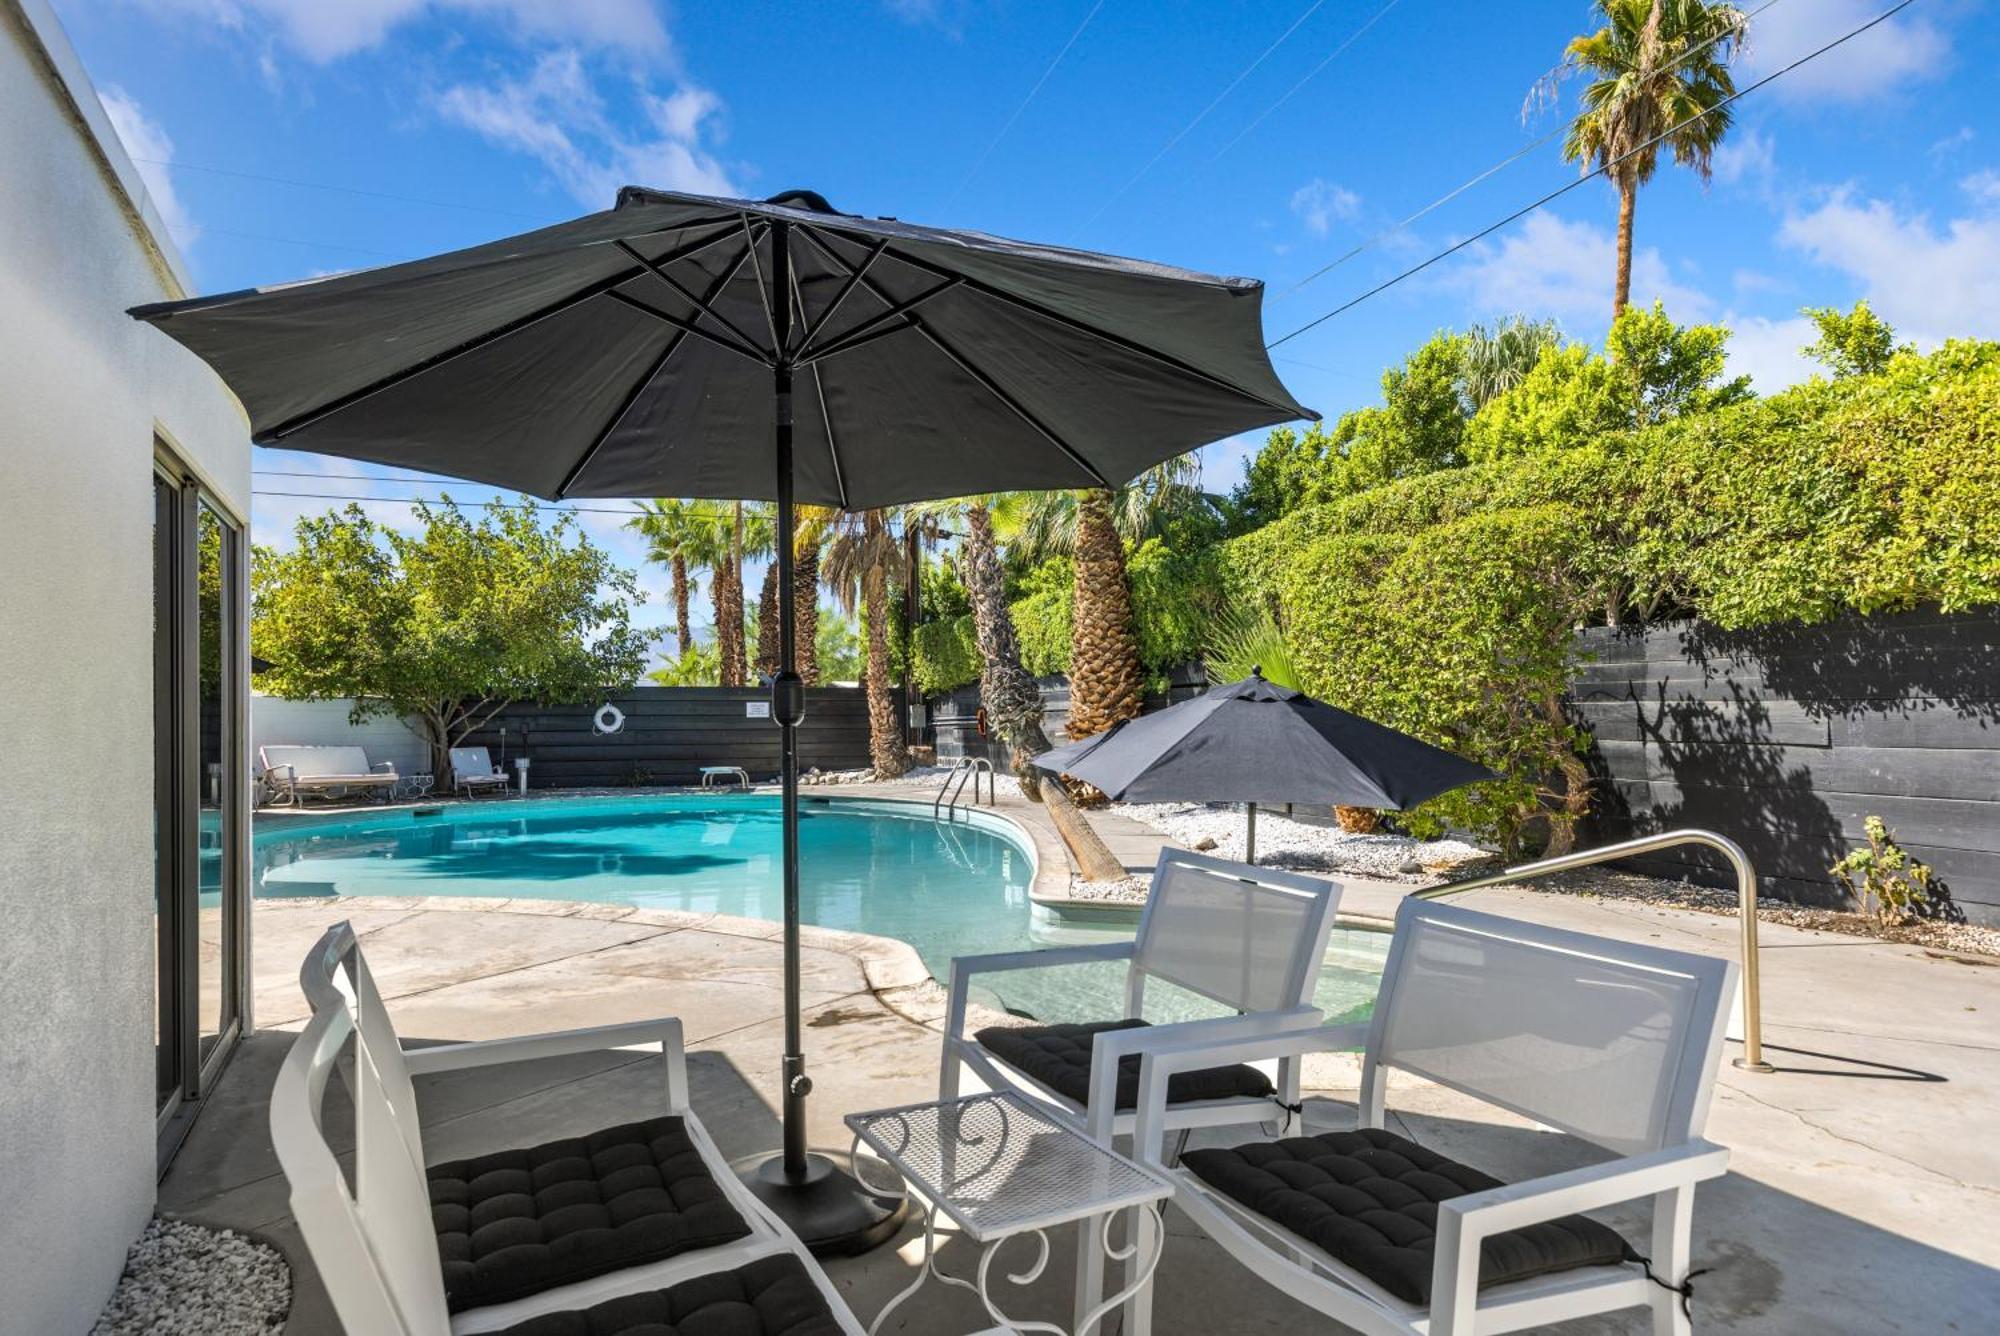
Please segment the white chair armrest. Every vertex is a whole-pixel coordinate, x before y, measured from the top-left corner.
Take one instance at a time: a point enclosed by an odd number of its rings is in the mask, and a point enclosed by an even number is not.
[[[395,776],[397,773],[394,762],[385,761],[385,762],[374,763],[371,769],[375,771],[383,773],[390,776]]]
[[[1433,1282],[1433,1309],[1455,1303],[1462,1321],[1476,1304],[1478,1268],[1483,1240],[1496,1234],[1569,1215],[1650,1196],[1724,1175],[1730,1154],[1726,1148],[1698,1138],[1682,1144],[1446,1200],[1438,1204]]]
[[[1169,1040],[1141,1050],[1140,1078],[1135,1110],[1134,1157],[1159,1165],[1169,1078],[1181,1072],[1232,1063],[1303,1056],[1308,1053],[1365,1050],[1372,1023],[1364,1021],[1279,1030],[1261,1034],[1217,1038],[1195,1035]]]
[[[656,1043],[660,1045],[669,1065],[669,1091],[676,1109],[684,1102],[678,1097],[686,1088],[682,1026],[679,1018],[669,1017],[522,1036],[403,1049],[405,1063],[412,1077],[503,1063],[526,1061]]]
[[[296,781],[296,766],[287,762],[265,767],[264,772],[266,779],[283,771],[289,779]]]
[[[1195,1045],[1203,1048],[1241,1043],[1319,1026],[1324,1014],[1314,1006],[1301,1007],[1099,1032],[1093,1038],[1089,1093],[1086,1105],[1086,1130],[1093,1138],[1109,1143],[1116,1114],[1116,1090],[1119,1067],[1127,1055],[1180,1051]]]
[[[959,1038],[967,1005],[969,981],[976,974],[1001,972],[1099,962],[1131,960],[1137,945],[1131,941],[955,957],[951,962],[945,1023],[945,1042],[949,1045]]]

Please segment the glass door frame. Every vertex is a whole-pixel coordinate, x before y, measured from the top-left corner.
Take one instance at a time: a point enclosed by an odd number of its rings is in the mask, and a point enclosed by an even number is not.
[[[155,534],[155,683],[154,812],[156,851],[156,1124],[159,1170],[164,1173],[249,1023],[247,706],[248,693],[246,524],[163,441],[155,441],[154,513],[170,531]],[[204,510],[221,522],[218,672],[220,761],[218,887],[222,912],[218,1028],[204,1053],[199,919],[201,892],[203,761],[202,755],[200,537]]]

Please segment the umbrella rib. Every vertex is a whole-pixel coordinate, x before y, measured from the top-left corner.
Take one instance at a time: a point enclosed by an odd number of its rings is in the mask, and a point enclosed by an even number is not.
[[[768,354],[748,343],[739,343],[701,328],[694,322],[662,311],[627,294],[614,289],[603,294],[622,305],[652,317],[684,333],[697,337],[754,362],[761,367],[769,367],[771,359]]]
[[[835,429],[827,403],[820,367],[815,363],[808,367],[813,377],[816,394],[820,407],[835,479],[836,488],[842,510],[851,509],[843,469],[841,464]]]
[[[600,295],[646,272],[642,269],[628,269],[591,284],[545,306],[415,363],[278,424],[256,437],[258,444],[273,444],[325,418],[506,337],[519,332]],[[682,248],[673,258],[685,258],[716,244],[734,229],[727,229]]]
[[[840,354],[897,329],[910,327],[915,321],[907,318],[903,324],[888,330],[879,327],[898,316],[907,316],[919,306],[960,285],[961,279],[949,279],[903,302],[895,302],[877,292],[878,299],[890,301],[889,308],[855,326],[844,335],[818,350],[802,349],[800,357],[803,362]],[[876,292],[871,283],[871,292]]]
[[[1097,327],[1049,307],[993,286],[978,279],[963,275],[899,249],[895,254],[895,259],[937,276],[958,276],[975,291],[1171,368],[1183,374],[1251,401],[1296,416],[1299,411],[1296,404],[1278,402],[1244,388],[1162,351]],[[843,238],[859,241],[857,237],[841,231]]]
[[[739,216],[754,273],[772,344],[778,358],[782,359],[787,351],[780,346],[769,285],[766,281],[761,264],[755,253],[755,242],[750,229],[750,216],[747,212]],[[768,236],[768,226],[765,230]]]
[[[828,326],[847,298],[860,284],[862,279],[888,246],[889,240],[885,237],[873,246],[858,268],[849,277],[817,320],[813,321],[805,331],[801,340],[801,355],[810,348],[815,338]]]
[[[1100,486],[1115,491],[1115,486],[1086,458],[1012,396],[990,375],[957,350],[925,323],[922,316],[910,311],[907,315],[913,328],[965,373],[976,381],[1004,406],[1052,444]],[[828,247],[808,228],[804,232],[807,239],[835,264],[851,271],[853,267]],[[878,299],[894,304],[871,280],[866,280],[867,287]]]
[[[665,283],[700,312],[712,319],[743,345],[752,348],[756,346],[754,340],[738,326],[713,308],[712,302],[703,300],[684,286],[662,267],[643,255],[625,239],[620,238],[615,243],[619,249],[644,266],[653,275]]]
[[[562,499],[593,460],[631,410],[687,339],[687,331],[678,329],[654,364],[629,392],[614,414],[596,434],[590,445],[566,474],[554,494],[556,499]],[[710,287],[710,300],[726,288],[739,272],[749,253],[747,249],[735,258]]]

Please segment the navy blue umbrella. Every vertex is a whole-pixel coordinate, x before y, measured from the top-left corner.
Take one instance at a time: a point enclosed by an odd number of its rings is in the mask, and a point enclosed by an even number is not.
[[[1123,722],[1102,733],[1037,756],[1037,767],[1088,782],[1113,799],[1131,801],[1241,802],[1248,805],[1247,861],[1255,862],[1255,817],[1257,804],[1314,804],[1402,810],[1464,785],[1500,777],[1494,771],[1403,733],[1269,681],[1253,669],[1253,675],[1158,712]]]

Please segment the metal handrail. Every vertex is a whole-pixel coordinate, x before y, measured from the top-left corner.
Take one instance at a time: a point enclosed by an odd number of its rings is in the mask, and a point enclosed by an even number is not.
[[[1524,864],[1494,873],[1447,883],[1415,892],[1419,898],[1432,899],[1482,888],[1533,879],[1655,851],[1696,844],[1717,850],[1727,858],[1735,872],[1738,890],[1741,939],[1741,973],[1744,1031],[1744,1055],[1733,1064],[1750,1072],[1769,1073],[1775,1069],[1762,1060],[1756,873],[1743,849],[1731,839],[1711,831],[1691,828],[1644,836],[1606,846]]]
[[[948,817],[955,814],[968,777],[973,784],[972,806],[979,803],[978,775],[983,771],[988,776],[987,805],[992,807],[997,801],[997,778],[991,762],[984,757],[963,756],[956,759],[946,775],[933,804],[934,820],[942,808]]]

